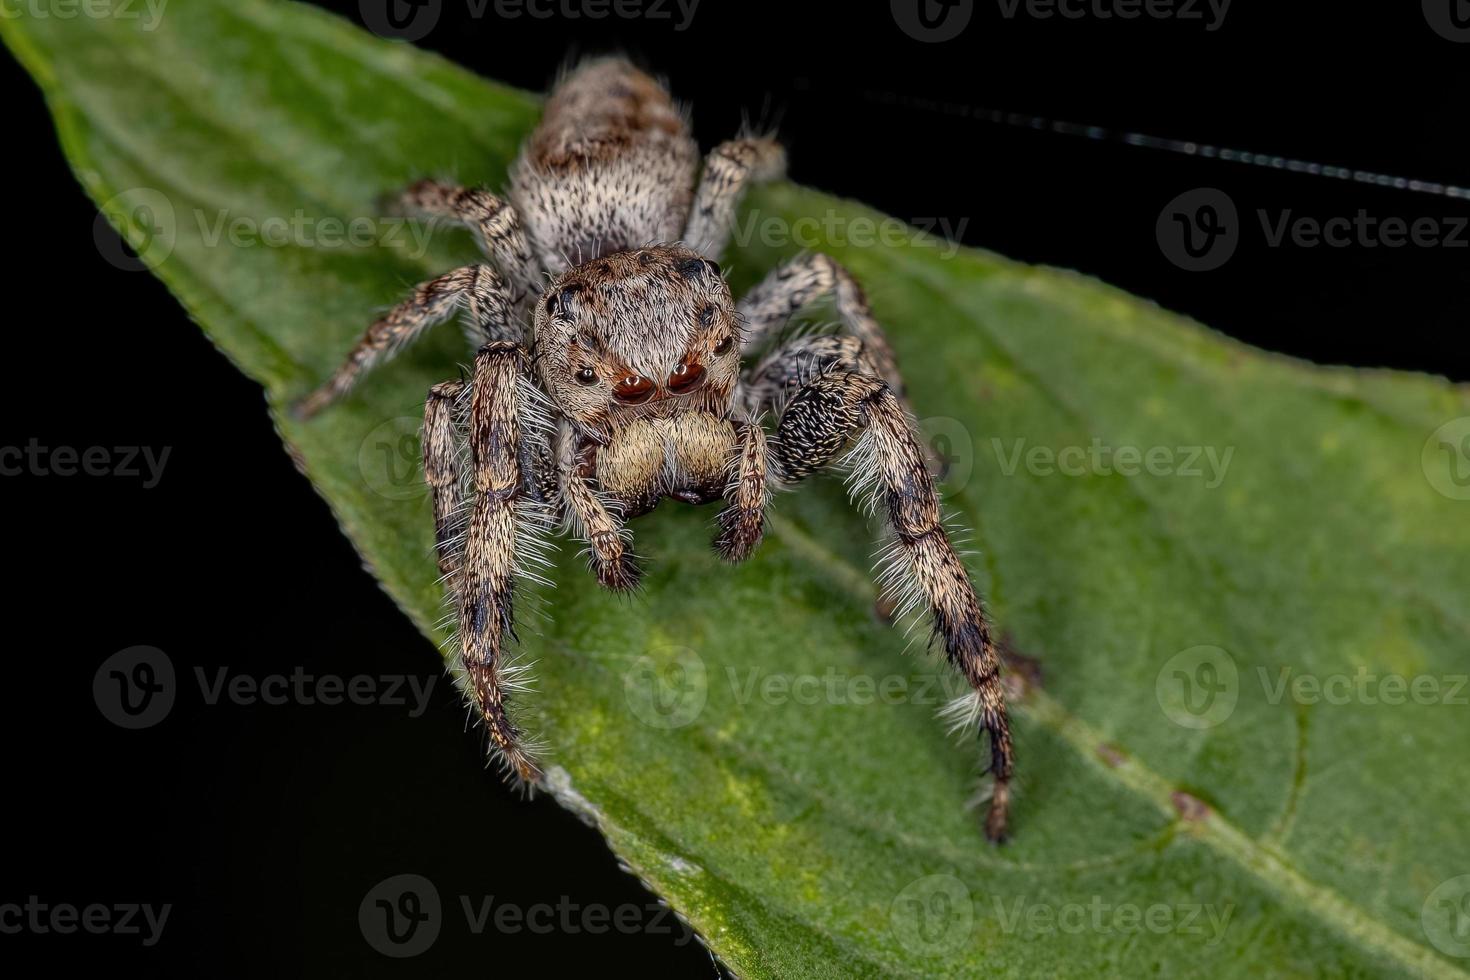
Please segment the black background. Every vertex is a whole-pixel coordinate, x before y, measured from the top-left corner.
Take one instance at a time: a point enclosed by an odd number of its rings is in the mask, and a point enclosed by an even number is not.
[[[698,976],[717,972],[705,951],[670,934],[469,934],[457,896],[517,904],[646,905],[651,899],[591,831],[547,799],[521,802],[482,769],[478,743],[442,676],[423,718],[389,707],[204,705],[192,680],[196,666],[208,672],[437,675],[437,655],[376,587],[273,435],[259,390],[216,353],[157,281],[106,263],[93,243],[94,210],[69,173],[35,86],[5,57],[10,203],[6,285],[34,305],[6,316],[0,445],[172,447],[164,478],[154,490],[126,478],[3,477],[10,625],[4,693],[6,849],[0,903],[36,895],[48,903],[172,903],[172,916],[156,948],[119,936],[0,936],[0,947],[66,964],[87,957],[164,973],[397,974],[499,969],[534,959],[545,970],[634,964]],[[1198,21],[1005,18],[990,0],[956,40],[923,44],[900,30],[887,4],[772,5],[702,0],[685,31],[672,20],[470,17],[466,1],[446,0],[438,27],[420,42],[485,75],[539,91],[570,54],[622,49],[669,77],[706,148],[750,120],[779,123],[796,180],[868,202],[901,218],[964,221],[964,240],[1021,259],[1081,269],[1262,347],[1327,362],[1426,370],[1466,380],[1466,248],[1268,248],[1253,213],[1465,218],[1467,202],[985,123],[923,108],[923,99],[1014,111],[1436,181],[1470,183],[1463,114],[1470,47],[1440,38],[1415,3],[1307,4],[1236,0],[1217,31]],[[373,883],[406,871],[429,877],[445,900],[447,922],[434,949],[414,960],[390,961],[368,947],[357,927],[357,906]],[[106,656],[138,643],[167,651],[186,691],[163,724],[138,733],[118,730],[97,711],[91,679]],[[1189,274],[1167,262],[1155,238],[1155,218],[1174,195],[1205,185],[1226,191],[1244,220],[1239,251],[1220,271]],[[358,3],[333,5],[361,24]]]

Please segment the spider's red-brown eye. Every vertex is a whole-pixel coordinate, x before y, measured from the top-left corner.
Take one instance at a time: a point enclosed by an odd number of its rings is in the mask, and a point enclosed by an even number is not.
[[[620,401],[630,404],[636,404],[644,402],[653,394],[654,388],[653,382],[641,376],[630,375],[625,377],[614,387],[614,394]]]
[[[671,375],[668,380],[668,389],[677,394],[685,393],[694,389],[701,384],[705,374],[705,368],[697,362],[686,362],[680,364]]]
[[[584,367],[575,373],[576,380],[583,385],[593,385],[597,380],[597,376],[595,371],[590,367]]]
[[[732,335],[727,335],[716,345],[713,351],[714,355],[723,355],[729,352],[732,348],[734,339]]]

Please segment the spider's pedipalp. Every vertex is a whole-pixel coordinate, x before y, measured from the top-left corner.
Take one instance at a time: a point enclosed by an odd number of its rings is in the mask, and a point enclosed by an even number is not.
[[[764,431],[757,422],[740,422],[736,424],[737,438],[734,452],[727,465],[730,478],[724,494],[727,505],[717,517],[719,528],[714,544],[716,551],[724,560],[732,562],[743,561],[751,555],[763,536],[765,513],[770,497],[768,478],[768,448]]]
[[[599,583],[612,591],[627,592],[636,588],[641,578],[641,570],[631,550],[631,533],[617,512],[619,507],[596,488],[585,472],[585,460],[561,465],[561,495],[565,504],[564,515],[571,531],[587,544],[589,564]]]

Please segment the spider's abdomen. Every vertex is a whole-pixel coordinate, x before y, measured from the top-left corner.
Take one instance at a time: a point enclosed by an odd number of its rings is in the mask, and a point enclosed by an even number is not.
[[[650,511],[665,495],[696,504],[721,498],[727,481],[727,466],[735,450],[736,434],[731,422],[706,411],[686,410],[667,417],[643,417],[615,431],[609,443],[597,450],[594,474],[599,487],[624,504],[626,517]]]
[[[549,101],[542,122],[524,146],[513,175],[511,195],[540,263],[554,275],[608,253],[680,239],[691,205],[699,152],[685,121],[668,94],[655,80],[621,59],[599,59],[583,63],[557,87]]]

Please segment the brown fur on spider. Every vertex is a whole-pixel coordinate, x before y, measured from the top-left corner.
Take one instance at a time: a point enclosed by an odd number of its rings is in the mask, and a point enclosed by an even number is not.
[[[516,580],[539,578],[546,538],[558,520],[587,546],[593,572],[608,589],[631,590],[640,578],[626,522],[668,496],[694,504],[723,500],[714,547],[728,561],[747,559],[761,539],[771,488],[789,486],[826,467],[848,466],[854,499],[886,513],[892,535],[880,584],[898,612],[926,610],[951,662],[973,688],[950,712],[957,725],[990,735],[992,789],[985,831],[995,841],[1005,835],[1013,752],[997,652],[980,602],[942,524],[938,494],[908,412],[894,355],[858,284],[834,259],[811,253],[780,267],[736,304],[716,263],[747,185],[782,174],[785,153],[769,138],[728,141],[711,152],[696,190],[697,150],[684,119],[662,86],[621,59],[585,62],[558,85],[514,169],[509,202],[483,191],[424,181],[407,190],[404,204],[417,212],[461,221],[477,231],[489,260],[433,279],[370,327],[344,364],[296,409],[307,418],[348,392],[363,374],[459,310],[477,351],[472,378],[432,387],[425,407],[424,468],[433,499],[439,564],[457,617],[459,652],[471,696],[501,762],[514,779],[539,780],[537,753],[507,712],[520,675],[509,659]],[[794,339],[747,366],[800,308],[831,295],[843,328],[838,334]],[[769,443],[759,419],[777,419]]]

